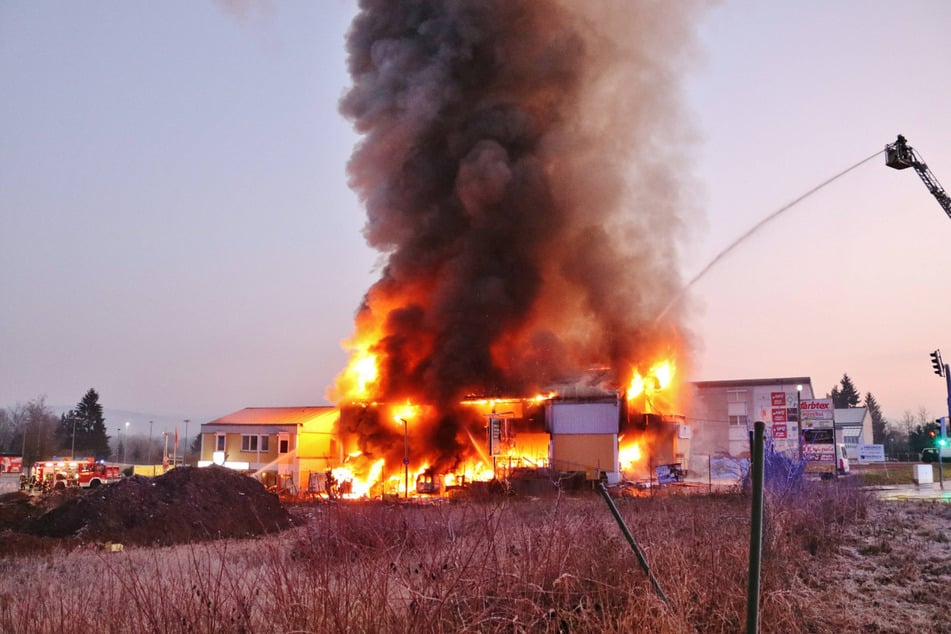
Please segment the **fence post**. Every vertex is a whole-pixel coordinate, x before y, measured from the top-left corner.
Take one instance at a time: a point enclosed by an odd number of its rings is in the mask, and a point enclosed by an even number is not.
[[[749,568],[747,614],[747,634],[757,634],[758,630],[760,580],[761,562],[762,538],[764,461],[764,440],[765,422],[757,421],[754,425],[751,459],[752,497],[750,546],[749,553]]]
[[[640,549],[625,523],[606,488],[603,483],[599,482],[597,486],[626,539],[635,555],[639,564],[648,577],[651,584],[657,594],[666,605],[670,608],[670,602],[663,592],[656,578],[652,572],[644,555]]]

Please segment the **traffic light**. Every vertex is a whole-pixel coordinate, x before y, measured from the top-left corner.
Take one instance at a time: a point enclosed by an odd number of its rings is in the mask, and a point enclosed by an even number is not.
[[[940,350],[936,350],[930,354],[931,360],[935,374],[940,376],[944,376],[944,368],[941,357]]]

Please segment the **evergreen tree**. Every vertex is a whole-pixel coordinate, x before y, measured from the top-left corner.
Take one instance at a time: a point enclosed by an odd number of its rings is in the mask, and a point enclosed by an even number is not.
[[[865,400],[864,405],[868,410],[872,423],[872,442],[876,444],[884,444],[887,434],[887,428],[888,424],[881,411],[880,407],[872,393],[868,392],[865,396]]]
[[[860,394],[855,387],[847,373],[843,375],[840,383],[841,389],[839,385],[834,386],[829,395],[833,400],[834,407],[843,409],[857,406],[861,400]]]
[[[833,406],[836,408],[842,408],[846,406],[842,405],[844,401],[838,384],[836,384],[827,395],[827,398],[831,398],[833,401]]]
[[[923,449],[936,446],[935,439],[940,433],[940,426],[934,421],[923,424],[917,424],[913,430],[909,432],[908,442],[913,453],[916,455],[920,454]],[[935,434],[934,438],[931,434]]]
[[[109,440],[106,432],[102,406],[99,402],[99,394],[91,387],[87,392],[76,408],[62,415],[57,435],[62,449],[67,450],[75,456],[90,455],[99,458],[107,458],[110,454]]]

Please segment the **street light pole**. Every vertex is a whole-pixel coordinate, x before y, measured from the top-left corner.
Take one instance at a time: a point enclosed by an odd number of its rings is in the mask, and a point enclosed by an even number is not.
[[[150,420],[149,423],[150,426],[149,431],[149,441],[148,450],[149,464],[153,466],[153,477],[155,474],[155,469],[154,464],[152,458],[152,447],[151,442],[153,421]]]
[[[797,386],[797,422],[798,434],[797,432],[798,440],[798,458],[801,463],[803,456],[802,451],[802,447],[803,429],[801,417],[801,395],[803,387],[801,384]]]
[[[403,460],[404,468],[405,488],[404,490],[406,499],[408,500],[409,481],[408,474],[409,457],[408,448],[408,423],[405,418],[401,418],[404,428],[404,456]]]
[[[123,445],[122,448],[122,463],[125,464],[125,460],[127,456],[127,449],[125,445]],[[128,431],[131,423],[129,421],[125,421],[125,426],[127,434],[127,438],[126,442],[128,442]]]
[[[76,419],[75,414],[72,418],[72,438],[71,459],[75,461],[75,439],[76,423]]]
[[[184,435],[185,442],[183,450],[183,460],[184,466],[188,464],[187,456],[188,450],[189,439],[188,432],[188,426],[191,419],[184,419],[185,427],[185,437]]]

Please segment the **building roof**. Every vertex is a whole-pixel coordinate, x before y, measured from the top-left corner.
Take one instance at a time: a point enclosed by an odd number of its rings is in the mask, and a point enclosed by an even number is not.
[[[296,407],[280,407],[246,408],[221,417],[208,422],[207,425],[219,424],[230,425],[282,425],[305,424],[315,421],[322,417],[336,416],[338,411],[336,407],[330,406],[300,406]]]
[[[856,426],[861,427],[868,411],[866,407],[856,407],[852,408],[835,408],[834,413],[835,421],[837,425],[848,426]]]
[[[703,381],[696,381],[691,384],[699,388],[722,388],[752,386],[787,385],[811,385],[811,377],[781,377],[779,378],[735,379],[727,380]]]

